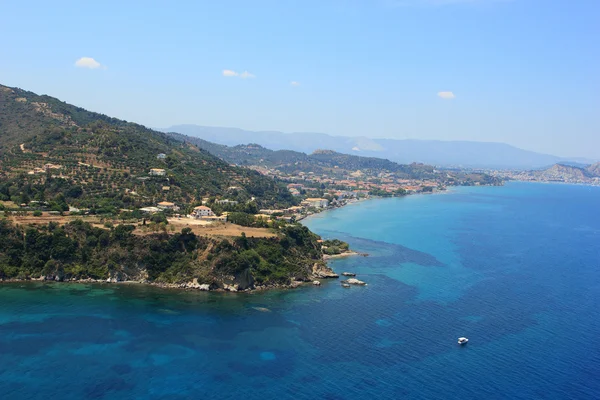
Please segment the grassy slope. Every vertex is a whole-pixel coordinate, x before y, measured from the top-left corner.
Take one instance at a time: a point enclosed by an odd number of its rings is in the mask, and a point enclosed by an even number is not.
[[[19,89],[0,86],[0,168],[5,180],[14,179],[32,169],[50,163],[62,165],[62,169],[52,173],[64,177],[60,187],[42,177],[21,176],[12,191],[39,193],[39,185],[45,185],[43,197],[53,196],[60,192],[68,192],[70,187],[77,186],[83,188],[83,193],[75,198],[66,199],[72,204],[89,207],[108,202],[117,207],[132,207],[152,204],[161,200],[189,203],[204,196],[237,197],[240,201],[255,197],[260,206],[290,206],[296,202],[285,188],[253,171],[229,165],[208,152],[193,145],[181,143],[166,135],[146,128],[142,126],[84,110],[48,96],[41,96]],[[145,181],[138,179],[147,177],[150,168],[167,169],[167,178],[153,178]],[[125,196],[124,189],[139,193],[138,197]],[[159,152],[168,155],[164,161],[156,159]],[[170,192],[163,193],[162,186],[170,186]],[[20,151],[19,144],[24,144],[25,152]],[[229,187],[236,187],[234,194]]]

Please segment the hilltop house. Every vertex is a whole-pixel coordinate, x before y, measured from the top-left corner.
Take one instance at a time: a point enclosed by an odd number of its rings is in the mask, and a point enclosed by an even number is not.
[[[199,219],[205,217],[213,216],[215,215],[211,209],[209,207],[205,206],[198,206],[196,207],[195,207],[191,215],[193,217]]]
[[[151,168],[153,169],[150,169],[149,175],[156,176],[165,176],[165,170],[163,169]]]
[[[164,210],[169,209],[169,210],[178,211],[180,208],[173,203],[172,202],[162,201],[164,202],[159,202],[157,205],[157,207]]]
[[[162,153],[161,153],[157,155],[157,159],[164,159],[166,158],[166,154]]]

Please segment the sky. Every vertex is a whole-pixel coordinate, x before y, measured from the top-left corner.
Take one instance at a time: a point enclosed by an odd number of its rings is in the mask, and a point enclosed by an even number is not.
[[[0,1],[2,49],[0,53],[0,83],[52,96],[87,109],[159,129],[181,123],[291,132],[320,132],[337,135],[379,138],[494,141],[565,157],[600,158],[600,0],[347,0],[101,1],[31,1]]]

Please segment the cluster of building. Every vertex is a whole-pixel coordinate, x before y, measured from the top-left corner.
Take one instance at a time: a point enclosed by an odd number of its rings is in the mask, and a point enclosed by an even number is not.
[[[380,173],[376,175],[368,175],[358,171],[348,173],[342,177],[333,177],[326,175],[316,175],[312,173],[285,174],[277,170],[272,169],[268,170],[263,169],[260,172],[270,175],[288,183],[287,187],[293,195],[298,196],[309,195],[313,193],[327,193],[338,199],[345,199],[366,197],[373,193],[387,193],[391,195],[398,193],[410,194],[424,192],[432,192],[445,189],[444,184],[436,180],[418,179],[401,179],[390,173]]]
[[[28,175],[41,174],[48,172],[46,171],[54,170],[58,170],[62,168],[62,166],[60,165],[48,163],[41,168],[37,167],[32,170],[28,171]]]
[[[373,195],[383,195],[410,194],[424,192],[432,192],[445,189],[444,182],[432,179],[402,179],[391,173],[383,173],[371,174],[357,171],[334,170],[329,174],[316,174],[312,172],[285,173],[276,169],[260,167],[250,167],[263,174],[274,178],[285,183],[291,194],[302,198],[300,205],[283,209],[261,209],[254,217],[262,219],[299,220],[305,216],[329,208],[342,206],[350,202]],[[209,206],[208,198],[204,198],[200,206],[194,208],[188,217],[196,219],[212,221],[227,221],[227,212],[217,216]],[[144,211],[154,210],[158,211],[168,209],[178,213],[179,209],[175,204],[168,202],[162,202],[153,207],[145,207]],[[213,203],[223,206],[235,206],[239,202],[228,199],[217,199]],[[149,176],[165,176],[165,169],[152,168],[149,172]],[[162,154],[156,158],[164,158]]]
[[[587,185],[600,186],[600,176],[589,176],[585,174],[581,168],[568,166],[556,165],[552,167],[544,170],[514,171],[516,170],[499,170],[485,171],[491,175],[499,177],[503,179],[528,182],[566,183],[573,184],[582,184]]]

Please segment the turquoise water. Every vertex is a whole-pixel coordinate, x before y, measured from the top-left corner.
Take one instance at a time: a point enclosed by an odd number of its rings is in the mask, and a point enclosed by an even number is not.
[[[335,280],[297,290],[247,294],[185,293],[140,286],[20,283],[0,285],[0,395],[2,399],[135,399],[258,398],[301,399],[595,399],[600,398],[600,262],[600,187],[511,183],[504,187],[460,188],[444,194],[367,201],[313,217],[305,223],[321,235],[346,240],[356,249],[370,255],[333,261],[334,270],[356,272],[369,286],[344,289]],[[458,336],[469,336],[469,345],[460,347],[455,343]]]

